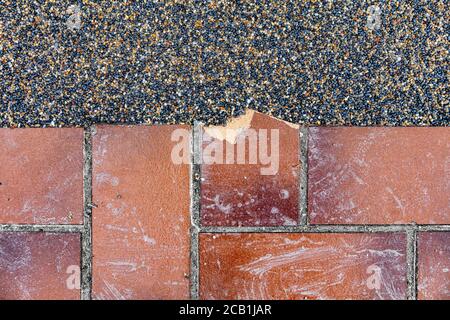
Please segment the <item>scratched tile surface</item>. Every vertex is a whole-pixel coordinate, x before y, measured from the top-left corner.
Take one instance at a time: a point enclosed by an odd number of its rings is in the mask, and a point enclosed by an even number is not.
[[[450,233],[446,232],[435,232],[433,233],[419,233],[418,240],[418,298],[425,300],[450,300]]]
[[[387,233],[371,234],[296,234],[270,233],[254,233],[252,234],[200,234],[200,298],[205,299],[406,299],[406,234]]]
[[[201,223],[205,226],[262,226],[297,225],[299,218],[299,174],[300,170],[299,155],[299,131],[298,127],[256,112],[248,111],[246,114],[228,123],[227,127],[205,127],[203,142],[202,155],[205,161],[212,161],[201,165]]]
[[[81,242],[79,234],[62,233],[58,234],[51,233],[4,232],[0,234],[0,300],[63,300],[80,298],[80,260]]]
[[[161,126],[99,126],[93,138],[93,201],[95,205],[93,209],[93,282],[92,295],[94,299],[189,299],[189,250],[190,243],[189,228],[190,224],[189,211],[189,169],[187,164],[177,165],[171,161],[172,142],[171,135],[175,129],[186,129],[185,127]]]
[[[335,124],[447,125],[449,121],[449,38],[450,2],[445,0],[415,1],[300,1],[294,0],[234,1],[228,0],[108,1],[47,1],[7,0],[0,3],[0,126],[29,126],[85,125],[93,122],[136,123],[148,122],[187,123],[195,119],[210,123],[223,122],[230,115],[242,114],[246,106],[296,123]]]
[[[1,128],[0,133],[0,223],[25,224],[81,224],[83,220],[83,130],[79,128],[47,129],[36,128],[11,130]]]
[[[445,224],[450,223],[450,183],[450,130],[446,128],[322,128],[309,128],[308,208],[311,222],[319,224],[394,224],[398,223]]]

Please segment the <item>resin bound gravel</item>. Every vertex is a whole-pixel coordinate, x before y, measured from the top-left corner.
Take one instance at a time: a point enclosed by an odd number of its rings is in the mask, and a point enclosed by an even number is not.
[[[224,123],[230,116],[242,114],[247,107],[296,123],[318,125],[449,125],[449,66],[450,2],[442,0],[420,1],[222,1],[168,1],[55,1],[4,0],[0,2],[0,127],[89,125],[95,123],[192,123],[195,119],[210,124]]]

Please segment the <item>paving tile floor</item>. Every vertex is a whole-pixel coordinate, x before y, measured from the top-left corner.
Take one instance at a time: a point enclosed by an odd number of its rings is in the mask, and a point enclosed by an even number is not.
[[[101,125],[85,129],[0,129],[0,299],[341,299],[449,299],[450,187],[450,129],[445,127],[379,128],[301,128],[249,110],[243,117],[220,127]],[[197,162],[200,155],[209,159],[227,152],[227,146],[235,152],[228,164]],[[278,162],[278,170],[272,175],[263,175],[260,170],[273,163],[259,161],[261,147],[264,155],[279,155],[268,159]],[[244,164],[237,164],[238,148],[246,145]],[[253,132],[267,134],[257,137],[258,146],[252,150]],[[256,149],[256,163],[249,162]]]

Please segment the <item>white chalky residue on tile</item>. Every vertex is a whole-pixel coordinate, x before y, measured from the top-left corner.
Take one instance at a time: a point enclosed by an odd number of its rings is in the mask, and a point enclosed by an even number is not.
[[[220,197],[220,195],[216,195],[213,199],[207,199],[214,202],[213,204],[204,207],[209,208],[216,208],[222,212],[226,214],[228,214],[231,212],[232,208],[232,204],[230,204],[224,205],[221,200]]]
[[[278,208],[274,207],[272,207],[271,210],[271,214],[278,214],[280,212]]]
[[[112,186],[118,186],[120,181],[118,177],[115,177],[108,173],[104,172],[100,172],[95,175],[95,182],[99,184],[105,183],[109,183]]]
[[[281,189],[280,192],[280,198],[283,199],[288,199],[289,197],[289,191],[285,189]]]
[[[335,142],[328,138],[318,134],[320,129],[316,128],[311,128],[309,138],[310,158],[314,161],[315,165],[309,168],[311,176],[317,172],[321,172],[324,168],[328,168],[325,172],[319,179],[313,180],[316,189],[311,206],[312,210],[311,215],[315,217],[320,216],[326,216],[330,222],[339,221],[341,217],[339,217],[326,211],[320,204],[331,197],[336,201],[336,208],[342,213],[349,211],[353,214],[348,216],[346,223],[350,223],[365,213],[366,208],[360,207],[351,198],[352,192],[344,193],[341,192],[341,186],[349,185],[353,185],[357,188],[368,185],[365,180],[368,173],[366,169],[370,164],[370,159],[368,154],[374,144],[380,139],[387,135],[381,130],[371,132],[363,139],[358,140],[357,146],[349,158],[349,162],[341,166],[337,158],[333,154],[321,152],[320,145],[325,144],[333,144],[333,148],[337,150],[344,150],[344,145]],[[329,168],[335,169],[331,172]]]
[[[304,262],[318,258],[320,254],[331,254],[335,251],[334,248],[326,247],[311,249],[300,249],[285,253],[275,256],[268,254],[248,264],[239,267],[240,270],[259,276],[261,276],[272,269],[290,264],[297,264],[301,261]]]
[[[100,141],[98,141],[98,144],[94,144],[93,147],[94,148],[93,152],[96,156],[92,158],[93,164],[93,165],[97,166],[102,164],[108,152],[108,147],[107,149],[108,141],[111,136],[107,134],[102,134],[100,138]],[[94,135],[96,134],[95,132]]]
[[[108,208],[114,216],[123,215],[127,208],[127,205],[123,202],[118,205],[116,205],[113,203],[108,203],[106,206],[107,210]]]
[[[1,237],[0,240],[0,270],[3,270],[9,273],[13,273],[17,271],[22,268],[27,268],[31,266],[32,258],[30,247],[21,241],[13,242],[12,248],[7,248],[1,244]]]
[[[282,214],[281,219],[283,223],[283,225],[288,226],[293,226],[297,225],[297,221],[295,221],[295,220],[288,217],[284,215],[283,216]]]
[[[123,292],[123,290],[121,290],[117,289],[114,285],[104,280],[103,281],[105,289],[103,292],[105,298],[103,299],[122,300],[126,300],[131,298],[131,296],[126,297],[122,294]]]
[[[109,230],[117,231],[125,233],[129,232],[129,229],[121,226],[112,225],[108,224],[107,225],[106,223],[105,228]]]
[[[352,238],[348,241],[343,239],[337,244],[330,245],[320,241],[316,241],[306,236],[296,239],[283,238],[274,242],[267,239],[255,241],[247,241],[244,246],[248,251],[255,247],[289,246],[278,254],[266,253],[244,264],[233,267],[241,272],[250,273],[252,281],[243,281],[238,277],[231,280],[236,288],[243,288],[236,294],[239,299],[272,299],[273,289],[269,292],[268,288],[277,288],[284,291],[285,297],[295,295],[305,295],[319,299],[333,299],[328,289],[345,285],[349,285],[348,281],[353,281],[350,287],[362,294],[370,294],[370,289],[365,287],[366,278],[357,279],[353,277],[355,265],[363,267],[376,263],[381,269],[381,288],[373,293],[375,298],[386,299],[405,299],[405,292],[399,284],[401,280],[401,275],[405,273],[404,266],[401,262],[404,257],[404,252],[389,248],[390,244],[395,244],[396,238],[384,240],[370,235],[358,238],[355,243]],[[227,242],[213,242],[220,245],[224,248],[211,246],[208,251],[229,250]],[[303,279],[310,279],[312,273],[316,282],[308,281],[304,283]],[[329,261],[335,261],[331,268],[325,267]],[[281,283],[272,283],[278,279]],[[273,275],[280,273],[279,277]]]
[[[394,192],[390,187],[386,187],[385,190],[391,195],[394,200],[396,204],[398,209],[401,210],[403,216],[405,216],[406,213],[405,208],[406,210],[405,206],[402,201]]]
[[[133,272],[137,270],[137,263],[133,262],[123,261],[109,261],[105,263],[98,263],[98,266],[103,266],[112,267],[113,273],[129,272]]]

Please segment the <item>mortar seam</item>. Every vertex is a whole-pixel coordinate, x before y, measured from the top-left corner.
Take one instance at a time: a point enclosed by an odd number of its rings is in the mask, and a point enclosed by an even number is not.
[[[85,128],[84,135],[84,143],[83,147],[84,151],[83,185],[83,196],[84,208],[83,212],[84,222],[81,237],[81,300],[90,300],[92,291],[92,206],[92,142],[93,128]]]
[[[58,233],[81,233],[83,230],[83,225],[74,225],[60,224],[48,225],[32,224],[34,225],[28,224],[0,224],[0,232],[35,232]]]
[[[198,160],[201,153],[200,147],[201,139],[199,139],[198,135],[201,129],[201,124],[195,121],[191,135],[191,159],[190,182],[190,197],[191,201],[190,206],[191,221],[190,236],[191,247],[190,248],[190,296],[192,300],[198,300],[199,296],[199,259],[198,236],[200,229],[200,190],[201,168]]]
[[[307,196],[308,192],[308,131],[307,127],[301,127],[299,131],[299,139],[300,147],[299,145],[300,153],[300,174],[299,178],[300,182],[300,198],[299,202],[300,210],[300,225],[304,226],[308,225],[308,200]]]
[[[419,273],[418,275],[419,269],[419,229],[415,227],[415,239],[414,244],[415,248],[414,257],[414,266],[413,264],[414,272],[414,290],[414,294],[415,300],[418,300],[418,289]]]
[[[415,287],[414,289],[415,299],[418,300],[418,279],[419,275],[418,273],[419,269],[418,265],[419,265],[419,240],[419,232],[417,228],[415,231],[415,254],[414,275]]]
[[[368,233],[383,232],[407,232],[411,227],[411,225],[408,224],[404,225],[318,225],[296,226],[258,227],[247,227],[209,226],[200,228],[200,233],[347,233],[360,233],[364,232]],[[450,225],[441,225],[437,228],[432,225],[422,226],[422,228],[426,227],[428,231],[433,231],[450,232]],[[419,227],[414,227],[419,230]]]
[[[416,286],[416,273],[417,239],[417,227],[413,226],[408,227],[406,232],[407,236],[407,289],[408,287],[407,298],[409,300],[416,300],[417,295],[416,294],[417,291]]]

